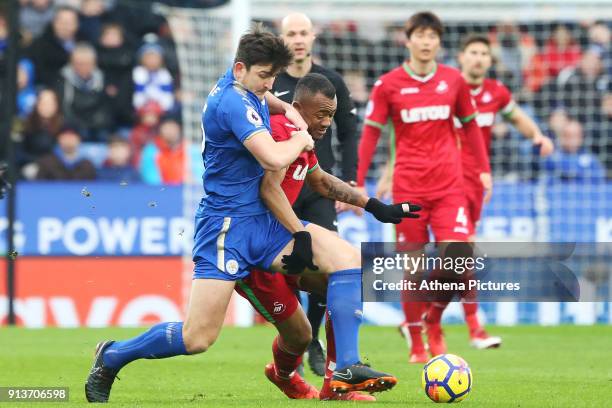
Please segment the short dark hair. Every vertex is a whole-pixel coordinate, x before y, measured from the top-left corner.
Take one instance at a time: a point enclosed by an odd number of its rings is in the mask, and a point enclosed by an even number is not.
[[[271,64],[273,72],[278,72],[287,68],[292,58],[292,54],[288,47],[283,43],[282,39],[265,29],[261,23],[256,23],[250,31],[243,35],[240,39],[234,62],[243,62],[248,70],[252,65],[267,65]]]
[[[328,78],[321,74],[315,73],[309,73],[300,79],[296,85],[293,99],[297,101],[307,96],[313,96],[319,93],[332,100],[336,95],[336,90],[334,86]]]
[[[491,47],[490,39],[486,35],[478,33],[472,33],[465,36],[461,43],[460,51],[464,51],[470,45],[476,43],[481,43],[485,45],[489,48]]]
[[[408,39],[414,31],[420,29],[424,29],[429,28],[433,30],[437,33],[441,39],[444,31],[444,27],[440,19],[433,12],[427,11],[423,11],[412,15],[407,22],[405,26],[405,32]]]
[[[56,7],[53,16],[54,19],[59,13],[64,12],[70,12],[77,16],[78,18],[78,13],[77,9],[67,5],[63,5]]]

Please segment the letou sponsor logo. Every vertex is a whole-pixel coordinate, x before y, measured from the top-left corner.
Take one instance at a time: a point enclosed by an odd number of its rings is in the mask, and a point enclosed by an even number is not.
[[[447,120],[450,116],[450,105],[437,105],[433,106],[418,107],[410,109],[402,109],[400,113],[402,121],[405,123],[413,123],[426,121],[441,120]]]

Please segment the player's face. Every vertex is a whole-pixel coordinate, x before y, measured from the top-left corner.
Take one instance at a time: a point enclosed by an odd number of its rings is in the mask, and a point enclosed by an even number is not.
[[[480,78],[485,77],[492,63],[492,58],[490,49],[485,43],[475,42],[466,47],[464,51],[459,54],[459,62],[461,66],[462,72],[472,78]]]
[[[311,55],[313,45],[315,38],[311,22],[305,19],[293,19],[283,26],[283,31],[281,35],[283,41],[293,53],[293,60],[299,63],[303,61]]]
[[[316,95],[304,98],[304,100],[298,102],[294,102],[294,105],[308,125],[308,130],[312,137],[316,140],[323,138],[328,128],[331,126],[337,106],[337,101],[335,97],[331,99],[320,93],[316,94]]]
[[[236,62],[234,69],[234,74],[237,80],[247,89],[257,95],[260,99],[264,98],[265,93],[271,90],[277,73],[272,71],[272,64],[264,65],[253,65],[248,70],[242,62]]]
[[[413,31],[407,41],[406,46],[410,52],[410,58],[425,63],[434,60],[440,47],[440,38],[437,32],[430,28],[420,28]]]

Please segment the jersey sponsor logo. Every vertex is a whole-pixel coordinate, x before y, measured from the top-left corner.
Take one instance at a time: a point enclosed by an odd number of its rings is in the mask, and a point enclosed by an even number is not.
[[[279,97],[287,94],[291,92],[288,90],[285,91],[276,91],[274,92],[274,96]]]
[[[260,116],[257,112],[253,107],[248,106],[246,112],[246,114],[247,120],[251,123],[256,126],[260,126],[264,123],[263,122]]]
[[[237,273],[239,268],[239,265],[237,261],[233,259],[231,259],[226,262],[225,268],[228,273],[233,275]]]
[[[275,301],[274,303],[273,314],[280,314],[284,312],[286,308],[287,307],[283,304]]]
[[[479,113],[476,118],[476,121],[479,127],[489,127],[493,126],[495,118],[495,113],[491,112],[486,112],[488,113]]]
[[[300,181],[305,180],[307,174],[308,168],[308,166],[297,165],[292,176],[294,180]]]
[[[420,92],[418,91],[420,91],[418,87],[409,87],[407,88],[403,88],[400,90],[400,94],[402,95],[411,94],[415,94]]]
[[[420,107],[409,109],[402,109],[400,113],[402,121],[405,123],[412,123],[428,121],[439,120],[445,120],[449,118],[451,110],[449,105],[439,105],[435,106]]]
[[[493,98],[490,92],[489,93],[488,91],[484,93],[481,99],[482,103],[488,103],[492,101],[493,99]]]
[[[442,80],[441,80],[435,90],[436,93],[441,94],[445,93],[448,91],[449,87],[446,81]]]

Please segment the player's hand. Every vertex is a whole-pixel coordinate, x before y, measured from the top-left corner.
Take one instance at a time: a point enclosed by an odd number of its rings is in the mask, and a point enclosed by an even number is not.
[[[364,209],[360,207],[350,204],[339,201],[335,201],[335,207],[336,211],[338,214],[346,211],[351,211],[356,215],[360,216],[364,214]]]
[[[307,130],[308,126],[304,120],[299,112],[291,105],[287,104],[288,105],[285,111],[285,117],[299,130]]]
[[[533,139],[533,146],[539,146],[540,157],[546,157],[553,153],[554,149],[554,144],[550,138],[544,135],[540,132],[537,132]]]
[[[421,210],[421,206],[407,202],[396,204],[390,204],[392,205],[385,204],[375,198],[370,198],[366,205],[365,210],[371,213],[379,222],[388,223],[399,224],[403,218],[419,218],[419,214],[415,213]]]
[[[485,191],[484,202],[487,203],[490,201],[492,195],[493,185],[491,174],[492,173],[481,173],[480,175],[480,179],[483,187]]]
[[[315,271],[319,269],[313,262],[312,242],[310,233],[306,231],[299,231],[293,234],[294,242],[292,254],[283,256],[281,260],[283,265],[282,268],[287,271],[288,274],[299,274],[306,268]]]
[[[383,200],[390,200],[392,196],[392,178],[384,174],[379,180],[376,186],[376,198]]]
[[[314,149],[314,140],[309,133],[305,130],[301,130],[299,131],[295,131],[291,133],[292,138],[293,137],[298,137],[303,139],[304,143],[304,151],[310,151]]]

